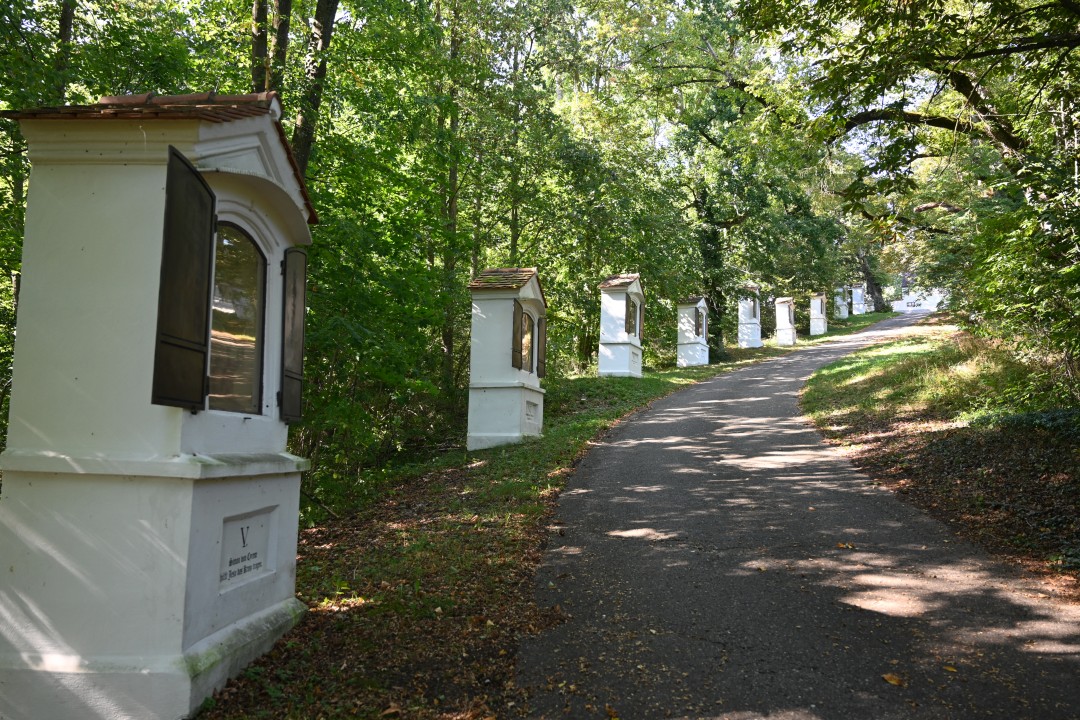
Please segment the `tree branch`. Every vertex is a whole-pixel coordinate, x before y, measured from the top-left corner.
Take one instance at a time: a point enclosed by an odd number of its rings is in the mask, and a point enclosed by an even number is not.
[[[913,208],[913,212],[918,213],[925,212],[934,209],[941,209],[951,213],[955,213],[964,212],[965,209],[945,201],[938,201],[921,204]]]
[[[935,56],[935,60],[946,62],[952,62],[998,56],[1017,54],[1034,50],[1058,48],[1073,48],[1080,47],[1080,34],[1070,34],[1040,37],[1036,36],[1016,39],[1000,47],[956,55],[946,56]],[[1080,5],[1070,2],[1069,4],[1080,10]]]
[[[953,118],[926,114],[890,108],[880,108],[860,112],[846,119],[844,129],[847,132],[862,125],[877,121],[890,121],[910,124],[930,126],[969,134],[978,131],[977,127],[968,122]]]

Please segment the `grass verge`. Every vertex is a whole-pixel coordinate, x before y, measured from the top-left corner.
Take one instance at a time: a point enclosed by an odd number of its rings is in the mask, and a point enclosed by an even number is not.
[[[1007,352],[946,326],[926,327],[899,341],[864,349],[820,370],[810,379],[802,398],[803,407],[829,440],[844,446],[858,467],[905,499],[949,524],[957,534],[976,542],[996,554],[1043,575],[1063,592],[1079,598],[1077,576],[1080,571],[1080,409],[1063,405],[1063,397],[1032,382],[1033,368],[1017,363]]]

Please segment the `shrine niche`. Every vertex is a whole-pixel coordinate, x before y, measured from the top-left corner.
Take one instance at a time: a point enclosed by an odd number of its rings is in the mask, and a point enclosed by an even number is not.
[[[863,285],[854,285],[850,287],[851,299],[851,315],[859,315],[867,313],[867,305],[865,301],[865,289]]]
[[[849,317],[848,290],[845,286],[834,290],[834,318],[839,319],[846,319]]]
[[[810,299],[810,336],[824,335],[827,331],[826,296],[823,292],[812,295]]]
[[[677,305],[678,320],[677,361],[677,367],[708,365],[709,361],[709,352],[707,339],[708,331],[708,316],[707,303],[703,297],[693,297],[680,301]]]
[[[536,268],[498,268],[481,271],[469,284],[472,300],[472,329],[470,345],[470,375],[467,449],[472,450],[517,442],[526,437],[542,433],[544,391],[539,385],[546,372],[546,305]]]
[[[789,297],[775,299],[776,325],[776,343],[780,346],[792,346],[796,344],[796,334],[794,310],[794,299]]]
[[[642,336],[645,301],[639,274],[625,274],[609,277],[598,286],[601,292],[601,320],[598,371],[599,376],[617,376],[642,377]]]
[[[759,287],[754,284],[748,284],[743,287],[739,297],[738,308],[738,347],[743,348],[755,348],[763,346],[761,335],[761,313]]]
[[[299,620],[306,608],[294,595],[300,474],[309,464],[286,451],[288,423],[301,417],[306,255],[316,217],[281,127],[281,104],[274,92],[255,95],[125,96],[104,98],[96,104],[4,113],[20,122],[30,161],[23,266],[7,448],[0,457],[3,473],[0,533],[6,571],[0,581],[0,687],[0,716],[7,718],[177,718],[186,716]]]

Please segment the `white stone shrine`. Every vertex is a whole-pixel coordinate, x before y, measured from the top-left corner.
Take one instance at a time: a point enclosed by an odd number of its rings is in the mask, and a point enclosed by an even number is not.
[[[472,297],[472,320],[467,448],[471,450],[518,442],[525,437],[542,433],[544,391],[539,385],[546,372],[546,304],[535,268],[503,268],[485,270],[477,275],[469,285]]]
[[[744,285],[738,304],[738,347],[743,348],[755,348],[763,346],[761,335],[761,322],[759,292],[758,286],[753,284]]]
[[[598,367],[598,376],[619,376],[642,377],[642,347],[641,340],[644,315],[644,296],[639,274],[623,274],[607,278],[599,286],[601,293],[601,322]]]
[[[20,121],[31,161],[7,450],[2,453],[3,493],[0,503],[0,716],[8,720],[173,719],[184,717],[297,622],[306,608],[294,595],[300,475],[308,462],[286,452],[287,421],[298,418],[301,402],[306,256],[297,246],[310,243],[309,225],[317,220],[280,125],[281,105],[274,93],[254,96],[107,97],[95,105],[7,113]]]
[[[775,299],[776,323],[776,343],[780,346],[792,346],[796,344],[796,335],[794,311],[794,299],[789,297]]]
[[[863,285],[850,286],[851,298],[851,315],[858,315],[865,314],[867,311],[865,300],[865,290]]]
[[[810,336],[824,335],[827,331],[826,293],[816,293],[810,297]]]
[[[849,316],[848,295],[848,291],[846,287],[836,288],[834,295],[834,318],[839,319],[847,319]]]
[[[694,297],[678,302],[678,315],[677,367],[709,365],[709,352],[707,339],[708,327],[708,316],[707,303],[703,297]]]

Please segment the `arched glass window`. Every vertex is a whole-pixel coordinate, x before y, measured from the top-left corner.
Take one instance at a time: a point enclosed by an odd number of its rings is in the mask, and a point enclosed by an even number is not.
[[[217,229],[215,251],[210,353],[209,404],[210,409],[247,413],[259,413],[261,404],[266,262],[262,253],[252,238],[235,225],[220,223]]]
[[[528,372],[533,372],[534,321],[531,315],[527,312],[523,312],[521,318],[521,345],[522,369]]]

